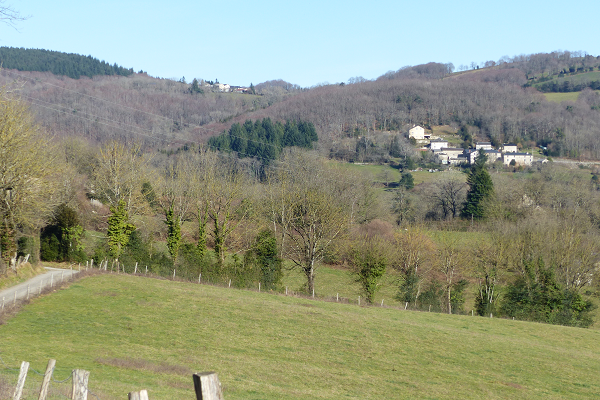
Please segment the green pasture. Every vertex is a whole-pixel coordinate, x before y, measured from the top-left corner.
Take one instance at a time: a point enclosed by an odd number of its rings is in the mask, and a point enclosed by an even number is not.
[[[546,100],[553,102],[560,103],[564,101],[575,101],[579,98],[578,97],[581,92],[567,92],[563,93],[543,93],[546,98]]]
[[[552,79],[548,82],[555,81],[560,84],[566,81],[570,81],[574,84],[578,84],[593,81],[600,80],[600,71],[592,71],[590,72],[580,73],[572,75],[566,75],[562,77],[555,76],[557,78]],[[536,87],[546,83],[546,82],[542,82],[532,85]]]
[[[28,360],[35,371],[43,371],[49,358],[57,359],[55,380],[65,379],[74,367],[90,370],[89,389],[101,400],[126,398],[129,391],[147,389],[152,400],[193,398],[192,372],[217,371],[227,399],[513,399],[589,399],[600,393],[600,331],[487,318],[406,311],[397,308],[365,307],[281,295],[122,275],[107,274],[84,278],[68,288],[34,300],[15,316],[0,326],[1,347],[0,382],[6,387],[15,383],[17,373],[6,367],[18,368],[21,360]],[[40,376],[30,372],[25,399],[37,398],[34,387],[42,381]],[[53,390],[71,384],[53,382]]]

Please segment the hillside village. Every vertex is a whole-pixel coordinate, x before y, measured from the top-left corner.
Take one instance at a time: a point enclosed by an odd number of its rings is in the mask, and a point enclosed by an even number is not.
[[[526,152],[519,152],[517,144],[503,144],[500,149],[495,149],[490,142],[477,142],[474,149],[467,149],[456,147],[450,147],[448,140],[426,134],[424,128],[417,125],[410,129],[408,133],[409,139],[414,139],[416,143],[425,146],[420,150],[431,151],[438,162],[444,165],[455,165],[462,164],[473,165],[477,155],[481,150],[485,153],[488,159],[487,163],[501,162],[506,166],[531,166],[533,163],[533,154]],[[548,162],[545,159],[539,162]]]
[[[224,84],[217,82],[213,83],[205,81],[206,80],[201,80],[200,85],[201,87],[217,92],[227,93],[231,92],[240,93],[250,93],[250,88],[241,86],[233,86],[228,84]]]

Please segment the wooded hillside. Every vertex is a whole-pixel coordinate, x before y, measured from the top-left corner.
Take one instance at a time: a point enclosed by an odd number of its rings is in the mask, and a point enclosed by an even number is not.
[[[92,77],[98,75],[115,75],[128,76],[133,74],[133,69],[127,69],[116,64],[111,65],[105,62],[94,58],[90,55],[86,57],[78,54],[66,53],[41,49],[30,49],[6,47],[0,47],[0,62],[4,68],[22,71],[31,71],[50,72],[56,75],[63,75],[74,79],[78,79],[82,76]]]
[[[118,137],[138,141],[155,148],[201,142],[229,130],[232,124],[268,118],[274,121],[299,120],[313,123],[319,136],[319,149],[329,154],[355,150],[360,136],[367,136],[376,131],[403,133],[414,124],[426,126],[449,125],[455,129],[466,128],[474,138],[482,141],[523,143],[524,147],[543,146],[548,148],[548,155],[600,159],[600,141],[596,140],[600,129],[600,94],[588,89],[583,91],[576,102],[559,104],[546,101],[539,91],[528,86],[533,79],[539,81],[542,77],[598,68],[600,61],[597,57],[570,52],[555,52],[488,61],[483,68],[453,73],[453,65],[433,63],[391,71],[376,80],[352,79],[350,83],[329,85],[303,89],[287,82],[275,80],[255,85],[256,95],[232,93],[200,93],[192,91],[189,84],[137,74],[126,76],[101,76],[76,80],[40,72],[20,72],[4,69],[1,74],[2,83],[21,80],[24,99],[34,104],[38,119],[48,131],[58,136],[80,136],[96,142]]]

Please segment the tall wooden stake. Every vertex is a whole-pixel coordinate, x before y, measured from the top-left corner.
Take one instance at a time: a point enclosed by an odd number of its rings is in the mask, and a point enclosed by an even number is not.
[[[88,388],[88,383],[90,372],[80,369],[74,369],[72,379],[73,383],[72,394],[71,400],[87,400]]]
[[[21,398],[22,392],[25,382],[29,366],[29,362],[23,361],[20,368],[20,371],[17,385],[14,392],[13,399],[14,400],[20,400]]]
[[[47,366],[46,372],[45,372],[38,400],[46,400],[46,398],[49,386],[56,360],[52,359],[50,359]]]

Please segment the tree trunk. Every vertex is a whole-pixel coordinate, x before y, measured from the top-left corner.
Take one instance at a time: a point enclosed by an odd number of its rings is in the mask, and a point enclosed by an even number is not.
[[[308,289],[308,293],[310,296],[313,292],[314,290],[314,268],[312,264],[312,262],[310,266],[305,268],[305,274],[307,278]]]

